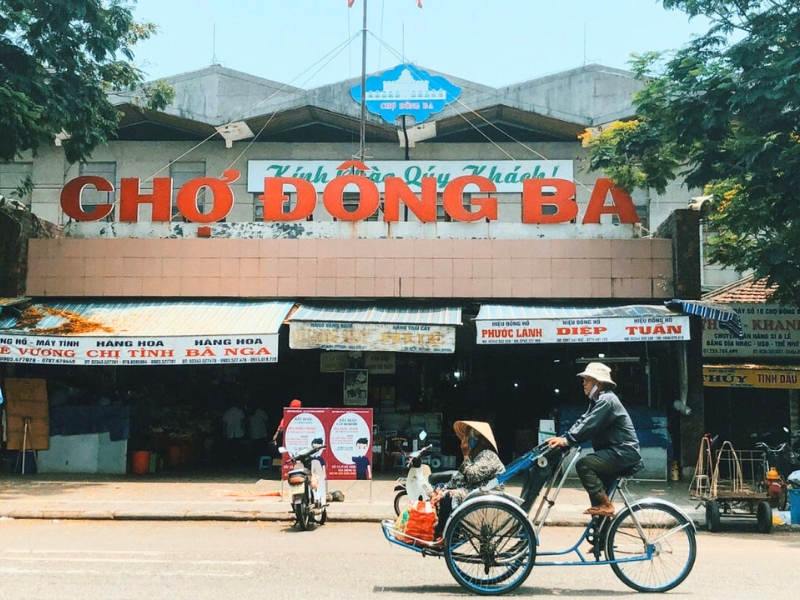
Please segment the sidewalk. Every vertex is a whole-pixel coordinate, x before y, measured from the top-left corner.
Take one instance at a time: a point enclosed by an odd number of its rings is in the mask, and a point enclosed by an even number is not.
[[[279,481],[275,472],[262,471],[235,475],[223,474],[173,474],[112,476],[60,475],[6,475],[0,482],[0,518],[31,519],[64,519],[213,520],[291,520],[287,485]],[[329,521],[357,521],[376,522],[394,516],[393,503],[396,474],[378,474],[374,481],[328,481],[328,491],[339,490],[345,494],[345,501],[331,503],[328,508]],[[704,508],[689,497],[687,484],[680,482],[644,482],[629,482],[629,489],[637,498],[656,497],[671,501],[679,506],[698,524],[704,524]],[[580,525],[586,523],[586,516],[582,514],[589,502],[586,495],[576,478],[567,482],[550,514],[549,521],[555,525]],[[518,487],[510,486],[510,493],[518,493]]]

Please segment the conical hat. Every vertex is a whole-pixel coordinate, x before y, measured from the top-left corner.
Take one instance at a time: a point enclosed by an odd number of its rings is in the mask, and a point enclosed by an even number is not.
[[[490,425],[486,422],[466,421],[456,421],[454,424],[454,430],[460,439],[464,439],[468,432],[468,428],[471,428],[479,434],[494,448],[495,452],[499,451]]]

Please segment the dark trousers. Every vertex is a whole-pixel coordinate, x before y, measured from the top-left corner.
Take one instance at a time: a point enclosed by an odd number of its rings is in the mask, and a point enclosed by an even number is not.
[[[444,528],[448,519],[452,512],[452,498],[449,492],[446,492],[440,499],[438,505],[438,512],[437,519],[434,531],[434,540],[442,537]]]
[[[592,497],[596,497],[605,492],[615,479],[617,474],[625,469],[627,465],[621,464],[615,461],[604,458],[596,454],[587,454],[578,460],[576,464],[576,471],[583,486]]]

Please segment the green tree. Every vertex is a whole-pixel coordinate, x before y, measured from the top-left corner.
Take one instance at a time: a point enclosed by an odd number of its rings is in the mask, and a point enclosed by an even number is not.
[[[800,306],[800,42],[800,3],[794,0],[661,0],[666,8],[684,10],[690,17],[703,16],[711,20],[708,32],[672,54],[654,53],[633,57],[633,71],[644,83],[644,89],[634,97],[637,119],[613,125],[593,138],[588,131],[584,139],[590,148],[590,168],[601,169],[625,189],[648,188],[661,192],[677,176],[684,176],[686,185],[711,196],[710,223],[714,231],[709,258],[716,263],[754,272],[779,288],[773,300]]]
[[[96,146],[113,136],[121,115],[109,101],[107,94],[112,91],[140,91],[143,103],[154,109],[164,108],[172,100],[172,89],[163,82],[143,86],[143,73],[133,65],[133,45],[155,33],[155,25],[148,23],[137,23],[132,17],[132,3],[118,0],[0,0],[0,136],[0,161],[11,161],[27,150],[35,152],[43,144],[53,144],[56,135],[64,132],[70,136],[63,144],[67,160],[74,162],[87,158]]]

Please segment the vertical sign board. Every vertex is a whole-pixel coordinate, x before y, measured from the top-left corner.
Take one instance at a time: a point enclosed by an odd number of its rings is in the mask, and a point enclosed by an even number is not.
[[[7,378],[5,383],[8,440],[6,447],[10,450],[49,450],[49,406],[46,383],[44,379],[27,379]],[[25,437],[25,424],[27,420],[30,424],[26,440]]]
[[[287,423],[284,436],[284,445],[291,454],[309,447],[316,440],[320,440],[326,446],[316,459],[325,469],[326,479],[331,480],[366,480],[372,478],[372,444],[373,416],[371,408],[284,408],[284,422]],[[293,465],[287,465],[285,459],[282,474],[284,478]]]

